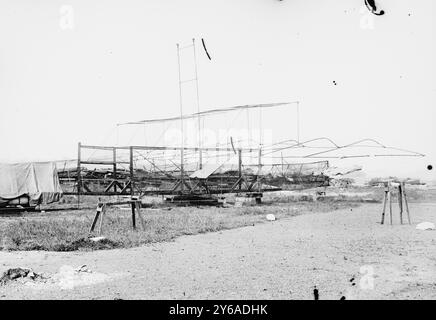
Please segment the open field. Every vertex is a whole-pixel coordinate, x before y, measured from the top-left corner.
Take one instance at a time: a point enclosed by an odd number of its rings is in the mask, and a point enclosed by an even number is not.
[[[276,203],[272,205],[222,208],[210,207],[187,207],[142,209],[141,213],[145,222],[145,231],[138,220],[136,232],[131,227],[131,212],[129,207],[121,208],[109,208],[103,220],[102,234],[108,238],[101,242],[94,242],[87,240],[89,230],[96,209],[87,209],[72,211],[50,212],[35,214],[28,214],[17,217],[3,217],[0,221],[0,231],[1,237],[0,248],[4,250],[34,250],[67,251],[120,248],[126,248],[145,244],[172,240],[178,236],[212,232],[252,225],[266,221],[265,216],[271,212],[279,219],[311,212],[324,212],[356,206],[355,202],[319,202]]]
[[[64,197],[61,202],[42,207],[48,211],[37,213],[28,213],[10,216],[0,215],[0,250],[26,250],[65,251],[127,248],[145,244],[172,240],[179,236],[218,231],[222,230],[248,226],[265,221],[265,216],[270,213],[274,214],[279,219],[312,212],[325,212],[357,206],[364,200],[377,201],[381,199],[382,189],[376,188],[351,188],[347,191],[334,188],[329,188],[327,195],[314,201],[315,190],[273,192],[264,194],[263,204],[259,206],[247,205],[240,207],[233,206],[236,198],[232,195],[227,196],[228,204],[223,207],[167,207],[158,196],[147,200],[151,208],[145,208],[141,210],[145,225],[145,230],[138,219],[136,232],[131,227],[131,211],[128,205],[109,207],[105,214],[101,233],[107,238],[103,241],[93,242],[88,239],[88,232],[95,214],[96,202],[99,200],[95,197],[82,197],[81,210],[64,210],[77,206],[77,198],[70,196]],[[109,198],[105,201],[116,202],[123,199]],[[64,208],[59,211],[50,211],[57,208]]]
[[[307,201],[296,201],[296,193],[272,193],[265,196],[263,205],[238,207],[185,207],[142,209],[147,228],[143,230],[138,220],[138,231],[131,230],[129,208],[113,207],[108,211],[103,224],[103,234],[108,239],[98,244],[85,240],[95,209],[49,212],[0,218],[1,247],[0,256],[0,276],[4,270],[20,267],[30,269],[39,276],[31,279],[26,277],[0,283],[0,299],[313,299],[313,287],[317,285],[321,299],[436,299],[436,281],[434,248],[436,244],[435,231],[420,231],[415,229],[416,224],[423,221],[436,222],[436,203],[433,190],[409,190],[412,224],[399,225],[398,206],[394,201],[394,225],[380,225],[382,203],[369,203],[380,196],[381,189],[362,189],[336,190],[329,187],[327,196],[321,201],[313,201],[301,191],[299,195]],[[265,219],[267,213],[273,213],[278,220],[271,222]]]
[[[380,204],[363,204],[358,207],[323,213],[315,212],[246,227],[211,233],[180,237],[171,242],[155,243],[135,248],[78,252],[0,252],[0,268],[28,267],[44,276],[43,280],[33,281],[15,281],[0,287],[0,298],[8,299],[221,299],[312,299],[313,286],[317,285],[321,299],[338,299],[343,296],[349,299],[436,299],[436,281],[434,248],[436,244],[435,231],[417,231],[414,226],[420,221],[436,221],[436,204],[414,204],[410,206],[412,217],[412,225],[400,225],[396,214],[393,225],[380,225]],[[86,264],[92,272],[73,272],[72,269]],[[365,276],[373,279],[373,285],[365,280]]]

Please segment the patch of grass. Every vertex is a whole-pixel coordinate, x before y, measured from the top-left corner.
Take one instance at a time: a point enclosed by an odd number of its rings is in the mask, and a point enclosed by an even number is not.
[[[59,251],[91,250],[133,247],[149,243],[169,241],[179,236],[211,232],[253,225],[265,221],[266,214],[272,213],[279,219],[298,215],[310,212],[326,212],[358,205],[354,203],[346,202],[323,201],[325,202],[309,202],[285,203],[235,208],[195,208],[191,207],[168,210],[164,209],[142,209],[141,213],[145,222],[145,230],[137,218],[137,231],[131,229],[131,215],[129,211],[112,208],[108,209],[104,217],[103,223],[102,234],[107,239],[97,242],[88,240],[88,231],[94,215],[94,210],[87,209],[78,211],[54,212],[38,215],[29,215],[17,218],[5,218],[0,221],[0,249],[7,250],[36,250]]]

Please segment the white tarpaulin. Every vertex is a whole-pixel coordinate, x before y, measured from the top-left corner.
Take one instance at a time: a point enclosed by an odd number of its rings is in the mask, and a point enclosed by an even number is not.
[[[6,164],[0,164],[0,200],[9,200],[24,196],[28,196],[31,201],[38,203],[49,203],[58,201],[62,193],[57,172],[55,163],[51,162],[42,162],[38,163],[28,163]]]

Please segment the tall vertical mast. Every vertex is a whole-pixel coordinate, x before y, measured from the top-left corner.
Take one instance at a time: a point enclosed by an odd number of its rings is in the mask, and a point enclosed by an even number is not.
[[[200,108],[198,80],[197,61],[196,56],[195,41],[194,37],[192,40],[194,59],[195,78],[196,84],[196,93],[197,103],[198,123],[198,137],[199,157],[199,169],[202,169],[202,152],[201,150],[202,144],[201,125]]]
[[[181,162],[180,166],[181,178],[181,189],[183,192],[184,188],[184,138],[183,117],[183,113],[182,92],[181,72],[180,61],[180,48],[178,43],[177,46],[178,65],[179,85],[179,89],[180,109],[180,116],[181,136]]]

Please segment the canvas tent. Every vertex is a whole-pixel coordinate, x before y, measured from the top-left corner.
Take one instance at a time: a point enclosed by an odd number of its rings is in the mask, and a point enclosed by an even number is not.
[[[37,162],[35,163],[26,163],[4,164],[0,164],[0,205],[10,203],[15,199],[25,198],[29,199],[30,205],[45,204],[59,201],[62,193],[55,163],[51,162]]]

